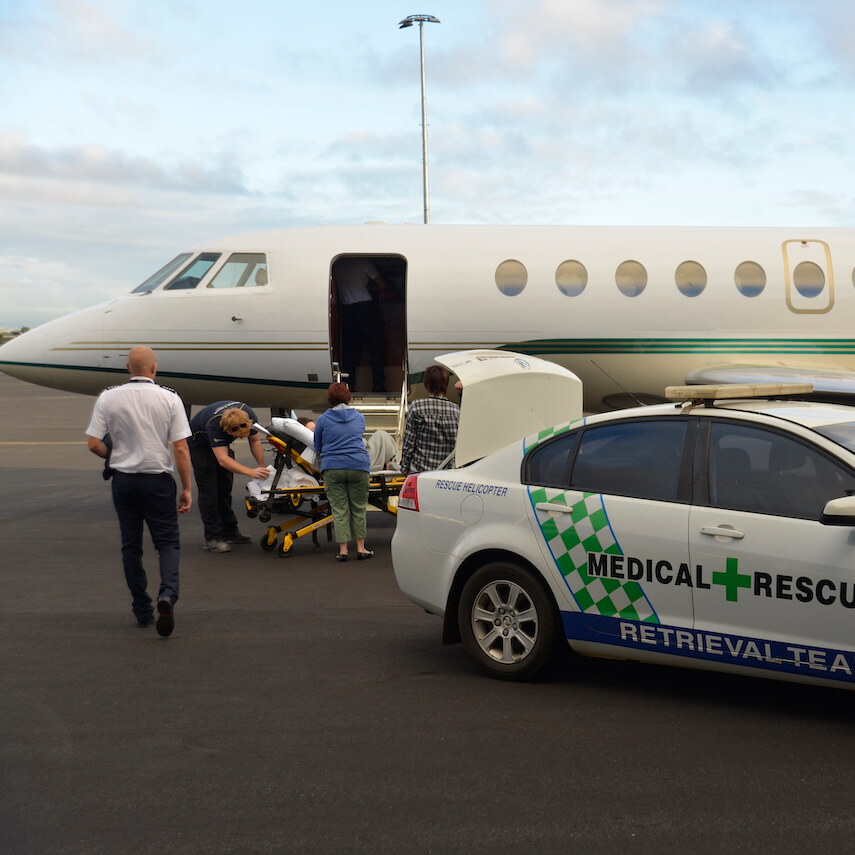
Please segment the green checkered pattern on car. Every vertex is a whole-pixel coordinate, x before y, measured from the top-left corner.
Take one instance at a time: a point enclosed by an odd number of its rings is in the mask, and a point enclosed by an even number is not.
[[[638,582],[591,576],[588,572],[588,553],[623,554],[610,526],[601,495],[556,489],[529,487],[529,493],[533,508],[543,502],[568,505],[572,513],[553,513],[546,511],[535,511],[539,526],[559,569],[581,612],[659,624],[659,620]]]
[[[525,439],[525,448],[526,452],[548,439],[566,432],[572,428],[584,422],[584,418],[575,420],[575,421],[544,429],[535,435]]]

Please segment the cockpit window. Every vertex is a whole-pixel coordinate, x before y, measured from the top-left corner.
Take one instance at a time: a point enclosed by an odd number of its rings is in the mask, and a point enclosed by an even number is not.
[[[170,283],[166,286],[166,290],[189,289],[195,288],[210,269],[219,258],[220,253],[202,253]]]
[[[268,279],[266,257],[265,253],[233,253],[227,260],[211,282],[208,287],[215,288],[228,288],[267,285]]]
[[[181,253],[134,289],[131,293],[147,293],[154,290],[167,280],[191,257],[191,253]]]

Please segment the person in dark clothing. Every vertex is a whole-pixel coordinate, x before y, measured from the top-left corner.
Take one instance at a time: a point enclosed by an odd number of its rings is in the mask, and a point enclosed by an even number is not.
[[[380,307],[369,289],[369,285],[383,292],[387,284],[369,258],[346,257],[338,260],[334,267],[334,277],[338,298],[342,340],[342,369],[351,392],[357,390],[356,371],[363,349],[367,349],[371,367],[373,392],[385,393],[385,378],[383,344],[383,327]]]
[[[232,490],[234,474],[240,474],[255,479],[264,479],[270,473],[263,460],[263,450],[258,432],[253,428],[256,418],[254,411],[244,403],[236,401],[220,401],[203,408],[190,421],[190,454],[198,492],[198,503],[204,527],[204,549],[217,553],[230,552],[231,544],[248,543],[252,539],[239,531],[237,519],[232,509]],[[237,462],[231,445],[238,438],[248,438],[250,450],[258,465],[254,467],[247,467]]]

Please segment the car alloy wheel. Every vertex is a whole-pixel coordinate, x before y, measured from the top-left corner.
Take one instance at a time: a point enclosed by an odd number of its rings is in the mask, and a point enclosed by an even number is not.
[[[542,669],[556,649],[559,623],[555,606],[541,581],[530,571],[511,563],[496,562],[484,566],[474,573],[463,588],[458,614],[458,625],[465,648],[478,665],[494,676],[518,680],[530,679]]]

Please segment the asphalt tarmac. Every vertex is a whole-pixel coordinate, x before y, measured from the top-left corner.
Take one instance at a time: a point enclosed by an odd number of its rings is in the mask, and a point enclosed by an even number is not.
[[[3,855],[117,853],[571,853],[802,853],[807,850],[849,851],[854,827],[849,801],[855,782],[855,693],[623,663],[583,662],[527,686],[481,677],[459,646],[442,648],[439,621],[406,602],[395,584],[389,557],[395,518],[372,512],[367,543],[377,551],[373,561],[336,563],[332,544],[298,540],[289,558],[263,552],[255,542],[219,556],[204,552],[197,508],[182,518],[182,586],[172,638],[136,628],[120,567],[118,527],[100,462],[86,450],[84,433],[94,399],[34,387],[0,374],[0,680],[0,851]],[[267,527],[247,518],[243,530],[258,540]],[[156,556],[149,544],[150,569],[156,577]]]

